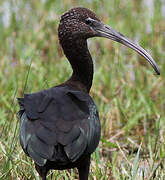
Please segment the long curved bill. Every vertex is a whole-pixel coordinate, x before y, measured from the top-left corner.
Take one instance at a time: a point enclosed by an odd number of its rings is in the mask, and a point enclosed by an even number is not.
[[[112,40],[116,41],[134,50],[146,59],[151,65],[154,69],[158,75],[160,75],[160,71],[156,63],[150,55],[141,47],[130,40],[120,33],[114,30],[109,26],[102,23],[103,22],[98,22],[96,23],[95,21],[95,24],[93,28],[95,30],[96,34],[96,36],[108,38]]]

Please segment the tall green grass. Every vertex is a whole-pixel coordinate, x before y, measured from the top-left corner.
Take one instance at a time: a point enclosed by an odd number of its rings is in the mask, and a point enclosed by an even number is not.
[[[24,92],[29,93],[48,88],[63,82],[71,75],[71,68],[63,53],[58,41],[57,31],[60,15],[72,7],[81,6],[89,8],[95,12],[99,18],[131,39],[136,41],[150,53],[158,64],[161,70],[161,75],[158,77],[148,63],[133,51],[115,42],[105,39],[95,38],[88,41],[89,46],[95,65],[95,71],[93,85],[90,93],[98,106],[102,128],[102,134],[100,144],[96,151],[92,156],[90,179],[105,180],[115,179],[115,180],[138,179],[165,179],[165,169],[164,165],[165,151],[165,95],[164,91],[165,83],[165,17],[165,4],[163,0],[151,0],[146,2],[153,2],[153,7],[141,0],[137,1],[127,0],[112,0],[108,1],[102,0],[83,0],[78,1],[70,0],[59,1],[55,0],[40,0],[38,1],[0,0],[0,95],[0,179],[11,180],[19,179],[23,180],[28,179],[40,179],[34,168],[32,160],[25,155],[20,147],[18,134],[19,130],[19,123],[16,116],[18,109],[16,97],[21,97]],[[78,178],[76,169],[68,171],[51,171],[48,179],[70,180]]]

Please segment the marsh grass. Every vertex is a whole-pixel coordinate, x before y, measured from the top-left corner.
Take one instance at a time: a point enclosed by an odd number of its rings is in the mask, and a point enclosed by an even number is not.
[[[63,54],[58,42],[57,29],[60,15],[67,10],[75,6],[83,6],[92,9],[103,21],[124,34],[131,39],[134,39],[150,53],[158,64],[161,70],[161,75],[157,76],[150,66],[145,61],[145,60],[132,51],[115,42],[98,38],[89,40],[89,46],[95,65],[95,72],[93,84],[90,95],[94,98],[99,110],[102,128],[102,132],[100,144],[96,151],[92,156],[90,176],[90,180],[123,180],[130,179],[134,180],[139,179],[165,179],[165,169],[164,165],[165,151],[165,144],[164,140],[165,132],[165,95],[164,91],[165,83],[164,79],[165,75],[165,18],[163,10],[164,4],[163,0],[150,0],[151,5],[145,3],[141,0],[137,1],[125,0],[127,1],[117,0],[106,1],[102,0],[88,0],[82,1],[66,0],[62,1],[52,0],[28,1],[10,0],[0,0],[0,65],[1,69],[0,74],[0,146],[0,179],[11,180],[40,179],[35,170],[32,160],[25,155],[20,147],[18,134],[19,130],[19,124],[16,114],[18,107],[16,97],[21,97],[24,92],[28,93],[37,91],[51,87],[67,80],[71,73],[70,65]],[[51,171],[48,179],[69,180],[78,178],[76,169],[67,171]]]

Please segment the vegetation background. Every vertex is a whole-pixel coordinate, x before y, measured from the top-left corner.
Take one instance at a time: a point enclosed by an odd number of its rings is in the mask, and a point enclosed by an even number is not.
[[[0,112],[0,179],[11,180],[39,180],[39,177],[30,158],[24,155],[19,143],[19,122],[16,116],[18,109],[16,97],[21,97],[25,91],[29,93],[34,92],[51,87],[67,80],[71,73],[71,68],[63,53],[58,41],[57,29],[61,14],[73,7],[77,6],[81,6],[89,8],[95,12],[100,19],[138,43],[150,53],[158,64],[161,70],[161,75],[157,76],[149,64],[135,52],[115,42],[101,38],[97,38],[89,40],[89,46],[95,65],[94,80],[90,95],[91,94],[99,108],[102,130],[102,134],[100,143],[95,153],[93,153],[89,180],[116,180],[165,179],[165,102],[165,0],[140,0],[136,1],[128,0],[61,0],[40,0],[36,1],[30,0],[0,0]],[[48,179],[64,180],[78,179],[76,170],[70,170],[68,171],[51,171],[49,175]]]

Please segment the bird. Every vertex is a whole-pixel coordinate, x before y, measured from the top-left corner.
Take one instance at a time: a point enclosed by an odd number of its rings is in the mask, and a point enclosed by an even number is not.
[[[101,131],[101,128],[97,106],[91,96],[89,95],[92,84],[94,71],[92,58],[88,49],[87,39],[94,37],[104,37],[120,43],[134,50],[142,56],[149,62],[159,76],[160,71],[156,63],[152,58],[142,47],[128,39],[122,34],[113,29],[108,25],[104,24],[91,10],[83,7],[75,7],[64,13],[61,17],[58,29],[59,42],[71,66],[73,71],[70,78],[66,81],[59,85],[30,94],[24,94],[24,97],[18,99],[18,103],[20,108],[18,112],[18,116],[20,120],[20,125],[19,136],[21,146],[26,155],[33,159],[36,169],[42,179],[42,180],[46,180],[47,172],[52,169],[57,170],[66,170],[64,169],[78,168],[79,180],[88,180],[90,167],[91,155],[96,149],[99,143]]]

